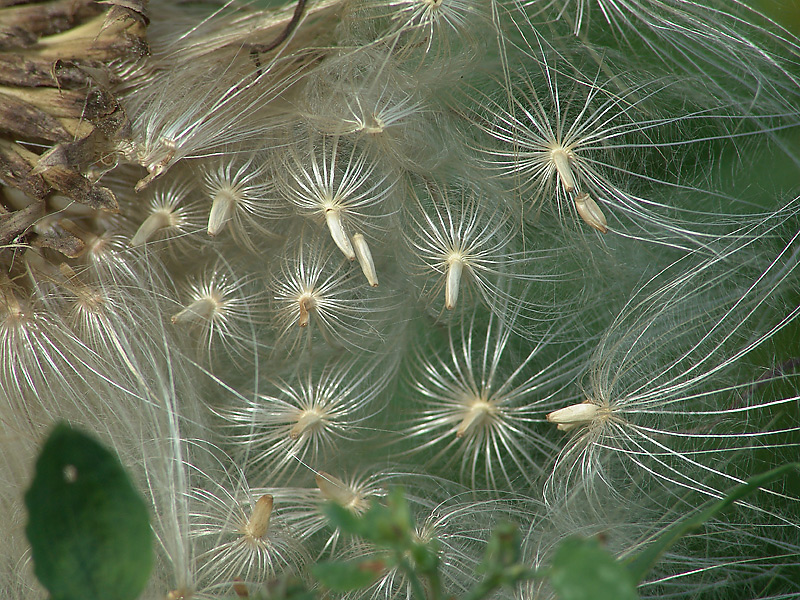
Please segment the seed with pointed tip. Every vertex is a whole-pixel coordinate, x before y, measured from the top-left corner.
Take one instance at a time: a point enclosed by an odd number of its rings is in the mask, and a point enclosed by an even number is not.
[[[475,428],[485,423],[495,414],[497,410],[494,404],[482,399],[477,399],[469,407],[467,413],[462,420],[456,432],[456,438],[462,438],[469,435]]]
[[[333,240],[346,257],[351,261],[355,260],[356,256],[349,238],[344,230],[341,213],[340,209],[326,209],[325,214],[326,222]]]
[[[597,415],[600,408],[599,406],[588,401],[582,403],[568,406],[550,413],[546,417],[549,422],[557,424],[557,428],[562,431],[569,431],[577,427],[587,425],[593,422]]]
[[[577,194],[574,201],[577,211],[585,223],[604,234],[608,232],[607,222],[605,216],[599,206],[588,193]]]
[[[565,192],[570,193],[574,191],[575,187],[575,182],[570,162],[571,155],[561,147],[557,147],[551,150],[551,159],[555,167],[564,188]]]
[[[235,208],[236,200],[236,196],[228,190],[220,190],[214,197],[209,215],[207,232],[209,236],[215,236],[219,234],[227,223],[232,218]]]
[[[448,266],[445,287],[445,308],[452,311],[456,305],[458,297],[461,278],[464,266],[464,263],[460,254],[455,254],[448,259]]]
[[[233,581],[232,586],[238,598],[249,598],[249,591],[246,584],[242,581],[241,577],[236,577]]]
[[[323,415],[318,410],[313,409],[303,411],[296,423],[291,429],[289,434],[291,439],[297,439],[307,431],[316,429],[322,426],[324,423]]]
[[[350,488],[342,480],[324,472],[318,472],[315,477],[317,485],[325,499],[335,502],[345,507],[351,507],[356,497]]]
[[[162,146],[166,151],[165,155],[158,161],[150,164],[146,166],[148,173],[145,177],[138,181],[134,187],[134,191],[138,192],[144,189],[152,183],[155,179],[159,177],[167,170],[168,166],[175,156],[177,148],[176,142],[170,139],[161,138],[160,142]]]
[[[0,307],[5,314],[4,317],[7,319],[17,320],[23,317],[25,313],[23,306],[20,300],[14,292],[13,284],[8,276],[4,271],[0,270]]]
[[[385,121],[375,114],[373,113],[369,115],[363,129],[363,131],[369,135],[379,135],[383,133],[386,127]]]
[[[362,270],[370,286],[377,287],[378,283],[377,275],[372,255],[366,240],[361,233],[353,235],[353,243],[355,252]]]
[[[309,293],[305,293],[298,299],[299,309],[298,327],[305,327],[308,325],[310,317],[310,311],[314,309],[316,304],[313,296]]]
[[[273,495],[265,494],[259,498],[247,523],[243,529],[243,534],[252,539],[259,539],[264,537],[268,531],[274,500]]]
[[[130,242],[130,246],[135,247],[141,246],[152,239],[161,230],[166,229],[175,225],[175,216],[171,211],[163,210],[159,210],[149,215],[140,226]]]
[[[213,316],[215,312],[219,307],[219,302],[212,298],[208,297],[204,297],[196,300],[180,311],[171,317],[172,324],[177,324],[190,323],[200,321],[210,320]]]

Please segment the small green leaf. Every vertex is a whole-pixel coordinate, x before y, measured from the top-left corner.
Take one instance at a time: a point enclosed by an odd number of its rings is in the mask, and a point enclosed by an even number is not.
[[[37,460],[34,481],[24,497],[30,518],[25,532],[31,544],[35,574],[54,600],[133,600],[139,596],[148,580],[153,561],[152,536],[146,506],[130,481],[118,459],[96,441],[62,423],[57,425],[46,442]]]
[[[363,516],[363,529],[361,534],[365,539],[383,547],[396,549],[404,552],[410,548],[414,526],[409,507],[404,495],[402,488],[394,488],[389,491],[386,507],[375,502]]]
[[[507,522],[498,524],[492,532],[483,561],[476,571],[484,576],[482,580],[470,590],[464,600],[482,600],[490,596],[498,589],[502,587],[514,587],[520,582],[541,577],[537,571],[526,567],[521,561],[521,542],[518,527],[512,523]]]
[[[485,573],[494,572],[499,572],[520,562],[521,558],[521,543],[518,529],[515,524],[506,522],[507,523],[500,523],[492,532],[487,548],[485,557],[482,564],[479,568],[480,571]]]
[[[332,527],[344,533],[359,535],[362,529],[362,519],[351,511],[333,502],[329,502],[323,507],[323,511],[329,522]]]
[[[793,471],[800,470],[800,463],[789,463],[754,477],[733,489],[728,495],[721,500],[714,499],[706,503],[694,513],[670,526],[653,544],[629,561],[627,565],[628,570],[636,581],[642,581],[663,554],[680,538],[690,532],[699,528],[726,508],[756,491],[763,486],[777,480],[781,479]]]
[[[375,581],[385,569],[385,563],[380,560],[365,560],[356,562],[319,562],[312,567],[312,573],[315,578],[326,587],[335,592],[347,592],[364,588]]]
[[[560,600],[636,600],[638,596],[635,582],[628,570],[600,545],[597,539],[568,538],[558,547],[549,572],[549,579]]]
[[[404,498],[402,489],[390,490],[387,505],[380,504],[377,500],[373,499],[368,510],[362,515],[356,515],[347,509],[334,503],[327,504],[323,509],[331,525],[342,532],[358,536],[381,547],[407,550],[411,542],[411,535],[414,529],[408,505]]]
[[[436,572],[439,567],[439,553],[440,547],[438,539],[434,538],[429,541],[424,543],[412,543],[409,550],[410,554],[417,569],[423,574],[428,574]]]

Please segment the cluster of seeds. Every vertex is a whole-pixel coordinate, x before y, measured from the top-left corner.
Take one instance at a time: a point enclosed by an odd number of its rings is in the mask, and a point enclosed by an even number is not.
[[[0,600],[46,597],[31,574],[21,501],[37,446],[54,422],[66,418],[112,444],[150,503],[159,561],[146,597],[168,600],[246,597],[285,572],[304,578],[316,559],[372,557],[376,549],[328,528],[321,507],[334,500],[358,515],[395,485],[404,486],[422,540],[439,539],[445,588],[457,598],[473,587],[492,527],[504,519],[520,524],[526,564],[546,565],[567,536],[603,534],[607,547],[620,558],[636,553],[679,517],[758,473],[793,459],[800,442],[798,377],[800,221],[797,175],[800,158],[800,39],[741,2],[662,0],[307,0],[277,8],[257,2],[0,1],[0,471],[4,559],[0,564]],[[791,482],[762,490],[675,547],[639,590],[646,597],[717,597],[787,598],[800,593],[800,490]],[[389,569],[359,598],[411,598],[402,571]],[[519,600],[551,599],[552,591],[539,583],[506,592]]]

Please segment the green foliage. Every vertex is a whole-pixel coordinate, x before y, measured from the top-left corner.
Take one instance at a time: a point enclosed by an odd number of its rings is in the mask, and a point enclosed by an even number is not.
[[[560,600],[636,600],[638,596],[636,589],[636,581],[620,562],[603,549],[596,538],[588,539],[573,537],[564,541],[557,550],[548,574],[550,582],[557,593]]]
[[[710,501],[699,510],[671,526],[651,545],[627,562],[618,560],[604,548],[598,538],[570,537],[563,541],[554,554],[551,565],[537,570],[526,567],[521,556],[519,533],[515,524],[503,523],[494,529],[478,574],[483,577],[463,600],[483,600],[502,587],[512,588],[520,583],[531,580],[547,580],[560,600],[637,600],[637,583],[643,581],[660,557],[679,539],[719,515],[722,511],[768,484],[800,469],[800,463],[791,463],[754,477],[734,489],[722,499]],[[385,570],[398,567],[406,573],[416,598],[436,600],[443,597],[440,582],[437,540],[419,541],[414,534],[414,524],[402,491],[395,489],[384,507],[375,500],[365,515],[359,516],[336,504],[331,504],[325,509],[332,526],[346,533],[360,537],[386,552],[381,558],[349,562],[330,561],[315,565],[311,572],[327,588],[334,591],[347,592],[364,588],[376,581]]]
[[[538,576],[535,571],[527,568],[521,561],[519,532],[516,526],[510,523],[504,523],[499,525],[493,530],[482,565],[479,570],[483,575],[483,580],[467,595],[467,600],[478,600],[486,597],[496,590],[503,587],[513,587],[518,583]]]
[[[60,423],[47,440],[37,461],[34,481],[25,498],[30,515],[27,532],[32,548],[36,574],[55,600],[134,600],[144,588],[152,565],[152,538],[146,508],[117,458],[95,440]],[[770,483],[800,469],[800,463],[791,463],[757,476],[732,490],[725,498],[709,502],[698,511],[675,523],[653,544],[627,562],[617,561],[596,538],[569,537],[557,549],[548,568],[531,569],[522,562],[520,534],[513,523],[501,523],[493,531],[477,574],[482,578],[463,600],[482,600],[502,588],[512,588],[528,580],[546,580],[560,600],[637,600],[636,586],[677,539],[698,528],[728,507]],[[417,533],[411,511],[401,489],[392,489],[384,505],[375,500],[362,516],[332,502],[324,509],[332,527],[374,545],[376,555],[356,561],[328,561],[316,563],[311,570],[313,577],[329,591],[344,593],[367,588],[391,568],[402,571],[415,598],[422,600],[440,600],[445,597],[441,583],[439,542],[434,538],[422,539]],[[295,578],[282,577],[268,584],[257,597],[308,600],[318,597]]]
[[[34,481],[24,497],[30,517],[26,532],[31,545],[36,575],[54,600],[132,600],[139,596],[147,583],[153,562],[152,537],[146,506],[116,457],[92,438],[62,423],[56,426],[44,445],[37,461]]]
[[[330,561],[314,565],[312,574],[328,589],[340,592],[354,591],[370,585],[388,569],[401,568],[407,577],[415,598],[436,600],[444,597],[441,587],[440,565],[437,540],[418,540],[408,505],[400,489],[395,489],[390,494],[386,506],[374,501],[365,515],[359,516],[335,503],[325,508],[332,526],[370,542],[384,552],[377,558],[348,562]],[[494,529],[478,572],[482,577],[477,585],[465,596],[463,600],[483,600],[502,587],[512,588],[527,580],[547,578],[563,600],[580,600],[591,597],[599,599],[636,600],[635,583],[623,566],[601,547],[597,541],[574,538],[566,540],[555,556],[552,568],[538,571],[525,566],[521,553],[521,542],[517,525],[503,522]]]
[[[658,560],[676,541],[685,535],[701,527],[731,505],[741,500],[755,492],[761,487],[785,477],[794,471],[800,470],[800,463],[790,463],[753,477],[735,488],[720,500],[711,500],[694,513],[672,524],[660,537],[657,541],[629,562],[627,566],[629,571],[636,581],[642,581]]]
[[[401,489],[397,488],[389,494],[386,506],[373,501],[369,509],[360,517],[340,506],[332,504],[325,509],[332,526],[345,533],[358,536],[374,545],[383,553],[379,558],[347,563],[328,562],[317,565],[312,571],[322,584],[333,590],[346,591],[357,589],[369,584],[387,569],[397,568],[405,574],[411,588],[419,599],[427,597],[421,580],[427,581],[431,599],[435,600],[442,597],[441,581],[439,575],[439,548],[437,540],[422,540],[416,535],[413,521],[408,504]]]
[[[312,572],[315,578],[332,591],[341,592],[347,592],[363,588],[373,583],[386,567],[386,563],[379,560],[357,561],[349,562],[327,561],[315,564],[312,568]]]

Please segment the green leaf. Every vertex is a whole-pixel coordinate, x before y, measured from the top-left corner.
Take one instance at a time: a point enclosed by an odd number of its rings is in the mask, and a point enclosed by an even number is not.
[[[599,544],[598,539],[576,538],[567,538],[559,547],[554,557],[549,573],[550,582],[557,594],[559,600],[636,600],[638,596],[636,589],[636,583],[627,569]]]
[[[410,548],[414,526],[409,507],[402,489],[398,487],[390,490],[387,499],[386,507],[375,502],[363,516],[363,529],[360,534],[366,539],[382,547],[397,549],[404,552]]]
[[[363,515],[357,515],[345,508],[334,503],[327,504],[323,509],[331,525],[342,532],[358,536],[381,547],[399,549],[404,551],[409,548],[414,528],[408,505],[404,497],[402,489],[397,488],[390,491],[386,507],[373,499],[369,508]]]
[[[663,554],[681,537],[699,528],[726,508],[756,491],[761,487],[784,477],[792,471],[800,470],[800,463],[789,463],[754,477],[733,489],[728,495],[721,500],[712,500],[706,503],[694,513],[670,526],[653,544],[629,561],[627,565],[628,570],[637,582],[642,581]]]
[[[439,558],[440,544],[436,538],[432,538],[430,541],[423,543],[416,543],[412,542],[410,547],[409,552],[417,569],[422,573],[426,575],[437,571],[439,567]]]
[[[520,582],[532,579],[539,576],[535,570],[527,568],[521,561],[521,541],[517,526],[512,523],[507,522],[498,524],[492,532],[483,561],[476,571],[484,575],[483,579],[469,591],[464,600],[482,600],[488,597],[501,587],[514,587]]]
[[[312,566],[312,573],[315,578],[326,587],[335,592],[348,592],[366,587],[375,581],[385,569],[385,563],[380,560],[365,560],[356,562],[320,562]]]
[[[356,535],[360,535],[362,528],[362,519],[351,511],[333,502],[329,502],[323,507],[323,511],[329,522],[332,527],[344,533]]]
[[[30,518],[25,532],[31,544],[35,574],[54,600],[134,600],[143,590],[148,580],[153,561],[152,536],[146,506],[130,481],[118,459],[96,441],[62,423],[57,425],[46,442],[37,460],[34,481],[24,497]]]
[[[479,571],[484,573],[497,572],[520,563],[521,559],[521,544],[519,532],[517,527],[514,523],[505,522],[498,525],[492,532],[483,562],[479,567]]]

